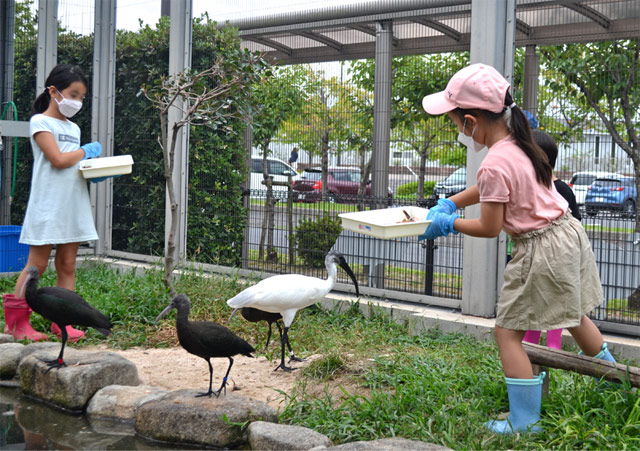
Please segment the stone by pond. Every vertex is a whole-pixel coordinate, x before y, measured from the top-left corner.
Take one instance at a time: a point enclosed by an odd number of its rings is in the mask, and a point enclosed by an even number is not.
[[[60,343],[34,343],[27,346],[10,340],[0,344],[0,444],[23,445],[27,449],[124,449],[231,448],[308,450],[313,449],[371,449],[400,450],[415,449],[432,451],[448,449],[436,445],[399,438],[344,444],[333,447],[330,438],[308,428],[278,424],[278,411],[261,401],[231,392],[215,397],[196,397],[201,391],[188,389],[171,391],[158,387],[140,386],[136,364],[112,352],[85,352],[71,348],[65,351],[66,367],[50,369],[45,361],[56,359],[60,349]]]

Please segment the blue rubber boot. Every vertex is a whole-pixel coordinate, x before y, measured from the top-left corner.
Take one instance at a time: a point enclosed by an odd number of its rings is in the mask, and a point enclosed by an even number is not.
[[[510,412],[509,417],[505,420],[491,420],[484,425],[494,432],[501,434],[511,434],[519,432],[539,432],[541,428],[534,425],[540,420],[540,414],[542,391],[542,384],[547,373],[543,372],[532,379],[517,379],[505,377],[508,393],[510,408]]]
[[[604,342],[600,352],[593,357],[596,358],[615,363],[617,363],[613,356],[611,354],[608,350],[608,346],[606,342]]]

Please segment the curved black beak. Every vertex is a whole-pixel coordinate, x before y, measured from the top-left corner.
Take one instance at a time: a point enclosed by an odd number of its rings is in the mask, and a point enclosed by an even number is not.
[[[153,324],[155,325],[161,318],[174,308],[176,307],[172,303],[164,309],[156,318]]]
[[[353,282],[355,286],[356,292],[356,294],[359,298],[359,289],[356,277],[352,270],[344,258],[340,258],[339,265],[339,266],[345,270]]]

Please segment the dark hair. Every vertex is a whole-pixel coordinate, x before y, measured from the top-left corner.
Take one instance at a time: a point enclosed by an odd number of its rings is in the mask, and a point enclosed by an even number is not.
[[[51,98],[48,89],[50,86],[54,86],[58,91],[64,90],[74,82],[79,81],[83,83],[88,89],[88,82],[83,72],[79,67],[68,64],[57,64],[51,71],[46,79],[44,92],[38,95],[32,106],[31,112],[31,116],[44,112],[49,106]]]
[[[552,136],[547,133],[540,130],[532,130],[532,137],[535,143],[544,151],[547,156],[550,166],[554,169],[558,153],[558,149],[555,141]]]
[[[505,108],[511,108],[511,134],[518,145],[532,162],[536,175],[537,181],[549,188],[552,182],[552,168],[549,163],[548,159],[543,150],[533,141],[529,122],[525,115],[519,107],[515,106],[511,107],[514,102],[508,90],[505,95],[505,100],[504,102]],[[465,114],[469,114],[475,117],[481,115],[490,120],[501,120],[504,110],[499,113],[494,113],[490,111],[478,109],[467,109],[457,108],[451,112],[458,115],[462,122]]]

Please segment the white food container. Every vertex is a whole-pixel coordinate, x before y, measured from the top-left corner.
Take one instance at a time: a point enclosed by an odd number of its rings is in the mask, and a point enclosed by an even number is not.
[[[358,212],[339,214],[344,229],[371,236],[384,239],[397,238],[418,235],[422,235],[431,221],[426,220],[428,209],[417,207],[407,206],[409,207],[398,207]],[[401,222],[406,218],[405,211],[415,222]]]
[[[132,172],[133,159],[131,155],[121,155],[119,156],[105,157],[82,160],[79,165],[79,169],[82,175],[86,179],[114,176],[119,175],[128,174]]]

